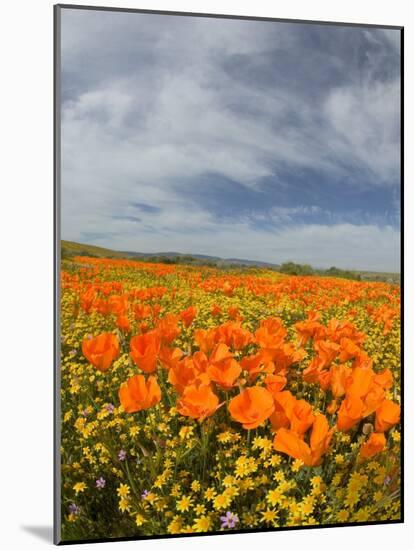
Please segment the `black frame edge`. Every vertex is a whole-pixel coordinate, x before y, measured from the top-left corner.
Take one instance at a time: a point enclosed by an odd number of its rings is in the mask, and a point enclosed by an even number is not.
[[[313,24],[356,27],[362,27],[377,28],[395,30],[400,30],[404,27],[397,25],[376,24],[330,21],[310,20],[283,18],[277,18],[261,16],[253,16],[198,12],[185,12],[169,10],[158,10],[134,8],[103,6],[80,5],[72,4],[55,4],[62,9],[75,9],[99,11],[106,11],[130,13],[137,13],[159,15],[182,16],[231,19],[242,20],[249,20],[306,24]]]
[[[59,5],[53,5],[53,70],[54,74],[53,85],[53,146],[54,150],[53,159],[53,202],[54,206],[53,221],[54,277],[53,291],[54,299],[54,310],[53,314],[54,320],[54,337],[53,354],[54,360],[53,433],[54,458],[53,463],[54,472],[53,495],[53,543],[57,545],[62,543],[61,538],[61,494],[60,427],[61,418],[60,385],[61,380],[60,373],[60,269],[61,259],[60,248],[60,171],[61,167],[60,142],[61,121],[60,116],[60,89],[61,45],[60,37],[61,9]]]
[[[405,488],[404,484],[405,466],[405,448],[404,444],[405,436],[405,363],[404,343],[405,333],[404,327],[405,321],[404,309],[405,305],[405,265],[404,250],[405,246],[404,217],[405,219],[404,188],[405,183],[404,180],[405,143],[404,126],[404,102],[405,98],[404,83],[404,65],[405,61],[404,54],[404,28],[401,28],[400,33],[400,119],[401,123],[400,132],[400,210],[400,270],[401,276],[400,285],[401,291],[400,314],[400,328],[401,334],[400,347],[401,345],[400,356],[401,370],[400,375],[401,397],[401,437],[400,448],[401,486],[400,500],[401,502],[401,522],[404,523],[405,509]]]

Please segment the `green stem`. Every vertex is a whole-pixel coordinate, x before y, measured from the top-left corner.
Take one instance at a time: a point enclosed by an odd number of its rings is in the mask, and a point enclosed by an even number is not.
[[[201,438],[202,454],[203,458],[202,475],[202,479],[204,483],[205,477],[206,466],[207,460],[207,455],[209,439],[209,431],[208,426],[205,421],[201,425]]]
[[[135,495],[138,499],[140,499],[140,495],[137,489],[134,481],[131,475],[130,469],[129,468],[128,461],[125,461],[125,469],[127,476],[128,480]]]

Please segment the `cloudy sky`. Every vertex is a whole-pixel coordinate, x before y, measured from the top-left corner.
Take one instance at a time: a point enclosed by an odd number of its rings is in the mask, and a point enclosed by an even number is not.
[[[173,251],[278,262],[291,260],[319,267],[335,266],[373,270],[399,271],[400,107],[400,54],[399,31],[378,29],[260,21],[218,19],[62,9],[62,51],[62,238],[116,249],[146,252]]]

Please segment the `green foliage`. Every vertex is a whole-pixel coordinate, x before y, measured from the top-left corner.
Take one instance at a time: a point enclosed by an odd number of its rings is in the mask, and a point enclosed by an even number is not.
[[[279,272],[284,273],[290,275],[301,275],[299,276],[311,275],[314,273],[313,268],[308,264],[299,264],[292,262],[286,262],[281,265]]]
[[[323,274],[330,276],[343,278],[353,280],[361,280],[361,276],[359,273],[340,269],[333,266],[326,270]]]

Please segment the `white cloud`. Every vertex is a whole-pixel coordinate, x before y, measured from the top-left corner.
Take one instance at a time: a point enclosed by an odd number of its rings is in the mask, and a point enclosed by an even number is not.
[[[399,120],[400,98],[400,87],[397,81],[389,83],[365,83],[360,86],[349,86],[336,88],[329,95],[325,104],[325,113],[327,122],[333,131],[328,142],[333,146],[338,157],[345,159],[353,156],[353,162],[360,170],[365,171],[369,180],[375,185],[394,185],[399,182],[400,144],[400,129]]]
[[[314,225],[291,227],[295,216],[323,213],[320,206],[296,206],[289,209],[271,204],[270,222],[286,222],[286,230],[258,231],[253,219],[221,221],[199,203],[186,197],[184,189],[207,174],[216,174],[259,192],[264,178],[272,176],[276,184],[283,185],[278,172],[311,169],[346,185],[366,187],[396,185],[398,178],[398,84],[394,81],[373,78],[379,60],[372,58],[369,73],[335,88],[322,89],[315,99],[307,96],[306,87],[286,87],[278,76],[269,74],[270,82],[260,83],[248,70],[248,62],[262,67],[260,74],[268,74],[272,59],[291,51],[304,56],[299,32],[293,32],[293,26],[253,25],[249,22],[210,20],[172,18],[146,17],[144,26],[125,14],[69,10],[63,13],[63,63],[66,98],[62,110],[62,236],[81,241],[87,235],[98,244],[140,251],[175,250],[225,256],[235,256],[279,262],[289,259],[342,267],[365,266],[396,268],[397,235],[394,230],[367,225]],[[130,208],[133,202],[150,204],[161,209],[158,213],[137,212]],[[379,39],[367,30],[373,41]],[[362,244],[370,249],[363,254]],[[334,66],[341,68],[341,59]]]
[[[167,26],[165,18],[154,16],[146,19],[145,27],[124,14],[92,14],[72,11],[64,14],[63,66],[68,70],[87,72],[89,67],[81,64],[88,51],[103,50],[90,58],[99,66],[107,54],[107,75],[103,66],[94,88],[79,94],[75,101],[64,105],[64,141],[68,124],[75,115],[78,124],[84,124],[76,136],[78,148],[94,147],[87,140],[93,124],[105,142],[118,127],[112,148],[124,148],[123,158],[130,154],[136,172],[146,178],[197,177],[207,171],[215,172],[249,186],[258,187],[262,178],[278,172],[278,167],[296,169],[310,168],[323,170],[334,177],[347,177],[347,167],[355,165],[370,176],[362,184],[395,183],[398,146],[398,88],[395,82],[367,86],[371,71],[348,87],[333,90],[324,104],[326,90],[320,89],[320,107],[307,100],[302,90],[279,85],[277,74],[273,76],[275,86],[258,86],[254,79],[240,80],[232,75],[244,70],[250,54],[257,64],[263,58],[263,71],[272,71],[271,56],[282,56],[290,49],[303,57],[303,49],[292,25],[271,25],[241,21],[169,18]],[[136,54],[135,70],[118,70],[130,57]],[[222,67],[226,58],[232,68],[230,73]]]

